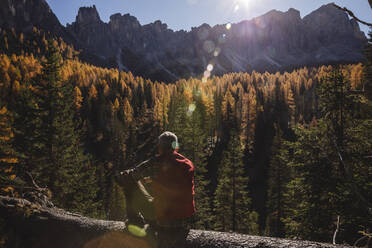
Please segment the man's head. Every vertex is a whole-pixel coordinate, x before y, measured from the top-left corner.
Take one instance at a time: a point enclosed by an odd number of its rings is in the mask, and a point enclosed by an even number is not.
[[[158,151],[160,155],[172,153],[176,150],[178,149],[178,139],[177,137],[174,133],[167,131],[163,133],[158,137]]]

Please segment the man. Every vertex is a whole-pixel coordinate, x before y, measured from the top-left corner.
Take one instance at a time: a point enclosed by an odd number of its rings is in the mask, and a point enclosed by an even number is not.
[[[165,132],[158,137],[158,153],[156,157],[143,162],[134,168],[120,173],[121,174],[119,182],[123,185],[127,203],[127,210],[129,222],[138,223],[139,213],[157,230],[158,236],[158,247],[162,248],[181,247],[185,241],[189,231],[189,224],[195,212],[194,189],[194,167],[192,162],[177,152],[178,148],[178,140],[176,135],[170,132]],[[150,195],[142,183],[144,182],[151,185]]]

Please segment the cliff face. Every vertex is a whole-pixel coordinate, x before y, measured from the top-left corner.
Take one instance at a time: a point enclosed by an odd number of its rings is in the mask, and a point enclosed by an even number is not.
[[[52,12],[47,3],[43,0],[4,0],[0,2],[0,26],[12,27],[23,32],[31,30],[33,26],[38,26],[45,29],[50,30],[59,30],[63,29],[59,22],[57,18]]]
[[[100,18],[95,6],[80,8],[75,22],[65,28],[61,25],[44,0],[3,0],[1,6],[0,27],[14,27],[18,30],[26,30],[34,26],[49,30],[67,40],[86,52],[95,55],[121,69],[132,71],[136,74],[156,80],[171,82],[181,78],[193,76],[201,77],[209,64],[213,64],[212,74],[257,70],[262,71],[272,71],[283,70],[304,65],[362,61],[362,50],[367,41],[355,20],[350,20],[346,14],[331,5],[325,5],[301,19],[299,11],[291,8],[286,12],[272,10],[264,15],[251,20],[229,25],[217,25],[211,28],[207,23],[188,31],[175,31],[168,29],[167,25],[159,21],[142,26],[135,17],[129,15],[113,14],[108,23],[104,23]]]
[[[0,28],[14,28],[16,31],[26,33],[31,32],[34,26],[44,30],[49,31],[53,34],[64,38],[66,42],[73,43],[74,41],[71,36],[63,26],[62,26],[57,18],[50,8],[48,4],[45,0],[0,0]]]

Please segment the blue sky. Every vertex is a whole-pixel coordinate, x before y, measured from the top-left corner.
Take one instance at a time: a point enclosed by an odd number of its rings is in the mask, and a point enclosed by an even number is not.
[[[222,24],[230,22],[239,22],[243,20],[248,20],[274,9],[286,11],[290,8],[298,9],[301,13],[302,17],[308,14],[322,5],[331,2],[332,0],[230,0],[61,0],[46,0],[63,25],[74,21],[78,11],[79,7],[96,5],[102,21],[108,22],[110,15],[117,13],[125,14],[129,13],[137,18],[142,25],[159,20],[168,24],[169,28],[176,30],[184,29],[189,30],[193,27],[206,23],[212,26],[216,24]],[[365,21],[372,22],[372,10],[369,6],[367,0],[335,0],[333,1],[343,7],[346,6],[351,10],[360,18]],[[362,30],[368,32],[368,27],[361,26]]]

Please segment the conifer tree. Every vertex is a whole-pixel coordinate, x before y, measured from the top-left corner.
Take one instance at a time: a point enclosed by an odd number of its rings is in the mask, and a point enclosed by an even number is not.
[[[295,125],[296,117],[296,107],[294,98],[293,93],[291,89],[288,89],[287,96],[286,95],[286,100],[288,107],[289,114],[289,118],[288,123],[289,121],[290,126],[294,126]]]
[[[248,179],[245,175],[243,164],[243,154],[239,137],[234,129],[231,133],[230,139],[227,150],[224,151],[223,158],[218,174],[218,183],[214,197],[215,226],[215,230],[222,231],[230,231],[254,234],[258,233],[258,214],[250,209],[250,200],[247,189]]]
[[[179,136],[179,143],[183,143],[182,139],[182,135],[181,135],[186,126],[187,120],[188,103],[187,102],[185,98],[182,94],[177,92],[175,94],[171,100],[169,110],[169,130],[173,131],[175,133]]]
[[[43,146],[41,141],[42,131],[42,121],[40,117],[40,110],[36,102],[34,95],[34,89],[29,82],[24,82],[20,91],[11,107],[14,114],[14,123],[13,121],[14,136],[13,145],[15,150],[20,154],[19,161],[16,171],[16,175],[22,179],[26,179],[27,175],[26,173],[33,175],[40,185],[45,186],[41,178],[37,178],[43,167],[40,162],[45,153],[43,153]]]
[[[208,130],[205,128],[208,127],[203,119],[205,115],[205,108],[199,100],[189,105],[190,106],[187,113],[186,126],[181,135],[184,144],[182,144],[184,153],[193,163],[195,167],[195,199],[198,211],[195,228],[205,229],[209,229],[211,224],[211,200],[209,192],[209,181],[207,178],[207,163],[208,155],[206,150],[207,148],[207,136]]]
[[[91,164],[87,155],[84,154],[79,136],[80,132],[77,129],[77,125],[74,120],[75,112],[74,85],[70,82],[62,82],[60,76],[61,62],[61,58],[55,44],[49,40],[48,51],[43,67],[41,76],[34,81],[30,90],[25,92],[26,96],[31,93],[31,97],[26,97],[24,105],[29,106],[30,113],[28,119],[34,118],[33,123],[35,123],[30,130],[22,129],[18,136],[20,138],[27,137],[30,148],[25,147],[26,157],[24,170],[32,173],[38,183],[49,188],[52,192],[55,203],[60,206],[75,211],[95,215],[96,205],[94,202],[97,189],[95,183],[95,169]],[[34,166],[30,168],[26,165],[29,161]],[[20,111],[26,111],[23,107]],[[19,140],[18,145],[23,142]],[[20,114],[18,119],[22,118]]]
[[[111,110],[110,119],[108,120],[106,133],[105,131],[104,135],[103,148],[105,149],[102,153],[105,163],[109,166],[106,166],[105,181],[105,187],[100,189],[100,195],[105,199],[105,203],[106,212],[109,212],[110,199],[106,198],[109,197],[114,189],[114,175],[128,166],[128,162],[126,158],[127,154],[127,145],[129,134],[126,124],[121,121],[119,117],[120,113],[119,109],[120,106],[117,100],[117,104],[111,106]]]
[[[335,200],[331,195],[336,189],[336,183],[337,179],[333,172],[334,166],[327,156],[331,154],[329,143],[325,140],[324,127],[319,126],[308,129],[299,126],[295,131],[297,137],[295,142],[290,143],[289,147],[293,152],[289,162],[291,174],[291,179],[288,183],[285,190],[282,209],[284,217],[282,220],[285,225],[286,237],[300,237],[304,239],[323,241],[328,241],[332,236],[334,229],[333,223],[338,214],[335,211]]]
[[[16,169],[18,162],[18,158],[12,144],[13,139],[14,135],[11,129],[11,119],[10,114],[7,108],[1,104],[0,105],[0,165],[0,194],[8,194],[13,193],[15,189],[12,187],[13,183],[12,182],[16,177]]]
[[[288,159],[288,150],[285,146],[282,132],[280,129],[279,125],[275,125],[276,134],[273,141],[272,150],[272,155],[270,163],[269,174],[268,178],[267,211],[268,214],[266,224],[266,233],[271,236],[278,237],[284,237],[284,225],[282,219],[284,216],[282,206],[283,208],[283,200],[285,192],[285,187],[289,179],[288,175],[289,173],[289,168],[287,167]]]

